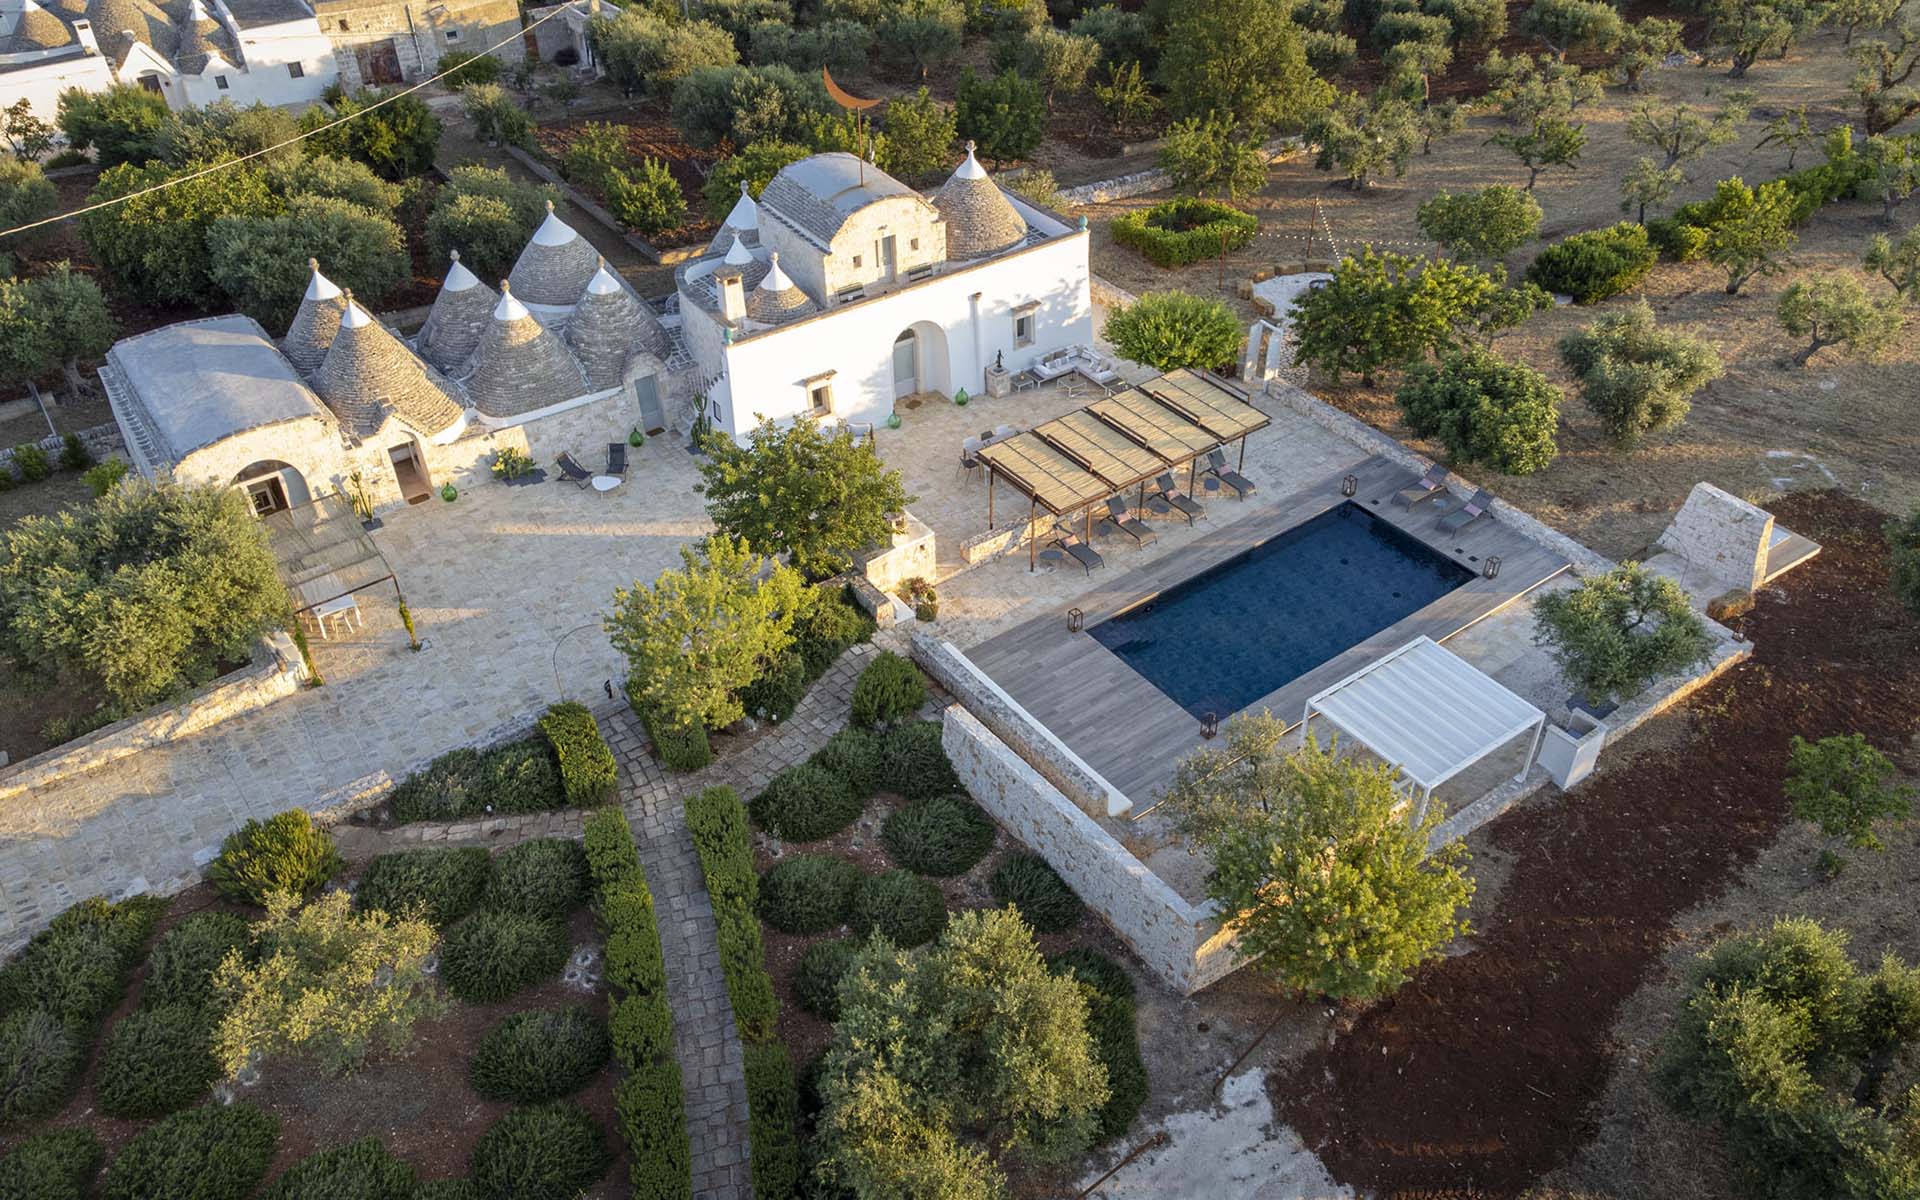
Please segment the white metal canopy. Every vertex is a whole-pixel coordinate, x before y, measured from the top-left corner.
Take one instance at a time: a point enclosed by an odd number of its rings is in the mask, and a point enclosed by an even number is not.
[[[1399,769],[1428,798],[1438,786],[1522,734],[1532,732],[1527,758],[1515,779],[1523,779],[1537,756],[1545,722],[1544,713],[1430,638],[1422,636],[1371,663],[1308,699],[1303,714],[1302,729],[1316,713]]]

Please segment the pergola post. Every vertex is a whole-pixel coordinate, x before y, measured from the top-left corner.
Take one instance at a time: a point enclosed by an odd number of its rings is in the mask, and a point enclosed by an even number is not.
[[[1037,564],[1037,533],[1034,526],[1037,507],[1037,500],[1030,500],[1030,507],[1028,524],[1030,561],[1029,566],[1030,572],[1035,571]]]
[[[1240,440],[1239,449],[1239,460],[1236,470],[1243,472],[1246,447],[1249,435],[1243,435]]]
[[[992,531],[994,527],[994,481],[995,475],[992,465],[988,464],[987,469],[989,508],[989,530]]]

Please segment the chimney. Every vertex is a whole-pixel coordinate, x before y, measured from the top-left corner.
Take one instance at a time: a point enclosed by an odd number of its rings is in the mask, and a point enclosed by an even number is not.
[[[720,315],[727,323],[738,323],[745,319],[746,313],[744,294],[743,271],[738,267],[723,267],[714,274],[715,281],[719,296]]]
[[[92,30],[90,20],[75,20],[71,23],[77,39],[82,46],[85,54],[98,56],[100,52],[96,38]]]

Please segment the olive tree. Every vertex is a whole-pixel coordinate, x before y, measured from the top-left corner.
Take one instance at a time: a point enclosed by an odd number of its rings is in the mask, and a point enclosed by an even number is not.
[[[1535,603],[1534,642],[1550,653],[1569,682],[1589,704],[1602,704],[1611,698],[1630,699],[1655,678],[1704,662],[1712,652],[1713,640],[1684,590],[1671,579],[1648,572],[1641,564],[1630,562],[1612,572],[1584,577],[1576,587],[1545,593]]]
[[[1920,226],[1915,226],[1896,241],[1883,234],[1874,236],[1861,260],[1863,266],[1878,273],[1905,300],[1911,302],[1920,298]]]
[[[1366,99],[1349,92],[1310,118],[1305,137],[1317,150],[1315,165],[1320,170],[1336,169],[1343,172],[1351,189],[1364,190],[1374,175],[1391,172],[1396,178],[1404,176],[1421,135],[1413,106],[1399,99]]]
[[[1308,67],[1300,29],[1292,22],[1288,5],[1271,0],[1170,0],[1166,10],[1166,29],[1160,76],[1175,116],[1202,116],[1215,112],[1260,136],[1283,126],[1296,126],[1331,100],[1333,91]]]
[[[1506,185],[1491,185],[1469,193],[1453,194],[1442,191],[1419,206],[1416,217],[1421,230],[1453,256],[1476,261],[1499,260],[1537,235],[1543,213],[1537,201],[1527,192]]]
[[[1834,272],[1795,282],[1783,291],[1776,306],[1779,323],[1785,332],[1809,340],[1792,360],[1803,367],[1824,348],[1837,345],[1858,356],[1871,359],[1890,344],[1905,322],[1899,297],[1875,298],[1869,295],[1860,280],[1851,273]]]
[[[1561,361],[1574,376],[1583,398],[1618,448],[1632,450],[1647,433],[1677,426],[1687,417],[1690,396],[1724,372],[1715,348],[1701,340],[1676,331],[1658,329],[1651,306],[1643,298],[1622,312],[1610,314],[1561,340],[1558,349]]]
[[[547,205],[559,199],[557,189],[512,180],[503,169],[468,163],[451,169],[447,183],[437,191],[426,221],[426,241],[435,261],[446,261],[451,251],[459,250],[464,265],[483,279],[504,279],[545,215]]]
[[[80,400],[86,386],[79,362],[101,357],[111,345],[118,329],[100,290],[90,277],[74,272],[64,260],[31,279],[13,280],[0,279],[0,324],[0,381],[15,385],[40,376],[57,367],[63,371],[70,396]]]
[[[1621,38],[1624,26],[1617,9],[1603,0],[1535,0],[1520,21],[1519,32],[1537,40],[1558,58],[1563,59],[1571,52],[1591,50],[1604,52],[1612,49]]]
[[[1621,178],[1621,210],[1634,212],[1636,223],[1645,225],[1648,206],[1662,205],[1671,199],[1686,181],[1684,169],[1678,166],[1662,167],[1651,157],[1642,156]]]
[[[1534,191],[1540,171],[1553,166],[1575,169],[1585,147],[1586,137],[1584,125],[1573,123],[1558,115],[1547,115],[1521,130],[1494,133],[1485,144],[1500,146],[1514,155],[1529,172],[1525,191]]]
[[[239,310],[272,330],[283,330],[292,319],[309,280],[308,260],[320,261],[330,279],[350,291],[365,305],[376,305],[411,277],[411,262],[401,230],[391,218],[336,198],[308,196],[295,198],[284,213],[270,216],[225,216],[211,223],[206,242],[214,282]]]
[[[1710,203],[1712,216],[1707,228],[1706,258],[1727,272],[1726,294],[1732,295],[1755,276],[1776,274],[1785,270],[1789,252],[1798,239],[1793,229],[1794,198],[1783,180],[1775,180],[1752,189],[1737,177],[1720,182]]]
[[[670,97],[679,81],[700,67],[729,67],[739,62],[734,37],[724,28],[703,20],[675,21],[643,6],[629,5],[614,18],[601,18],[591,22],[589,35],[599,61],[604,64],[610,78],[628,92],[641,92],[657,98]]]
[[[1648,17],[1624,26],[1617,47],[1615,66],[1623,83],[1631,90],[1638,91],[1645,71],[1664,62],[1668,56],[1684,50],[1683,27],[1679,21],[1654,17]]]
[[[1124,357],[1163,372],[1185,367],[1217,369],[1231,364],[1244,342],[1245,332],[1238,317],[1222,301],[1179,291],[1147,292],[1133,304],[1110,313],[1100,335]]]
[[[1258,145],[1226,119],[1213,114],[1176,121],[1168,130],[1159,157],[1160,166],[1167,174],[1176,194],[1242,200],[1257,191],[1266,180],[1268,161]]]
[[[1662,167],[1671,167],[1698,157],[1708,150],[1734,142],[1739,137],[1739,127],[1750,111],[1752,96],[1748,93],[1738,93],[1729,97],[1719,109],[1710,114],[1699,111],[1688,105],[1647,101],[1636,106],[1629,118],[1627,132],[1630,139],[1660,152],[1663,157]]]

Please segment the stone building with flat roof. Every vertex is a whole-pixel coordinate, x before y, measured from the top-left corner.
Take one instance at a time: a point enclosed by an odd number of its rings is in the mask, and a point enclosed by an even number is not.
[[[396,3],[391,0],[312,0],[319,28],[332,43],[339,80],[348,90],[417,81],[436,74],[442,56],[454,50],[478,54],[505,40],[506,46],[491,51],[495,56],[511,63],[523,60],[526,48],[516,35],[522,26],[519,7],[515,0],[434,0],[428,3]]]

